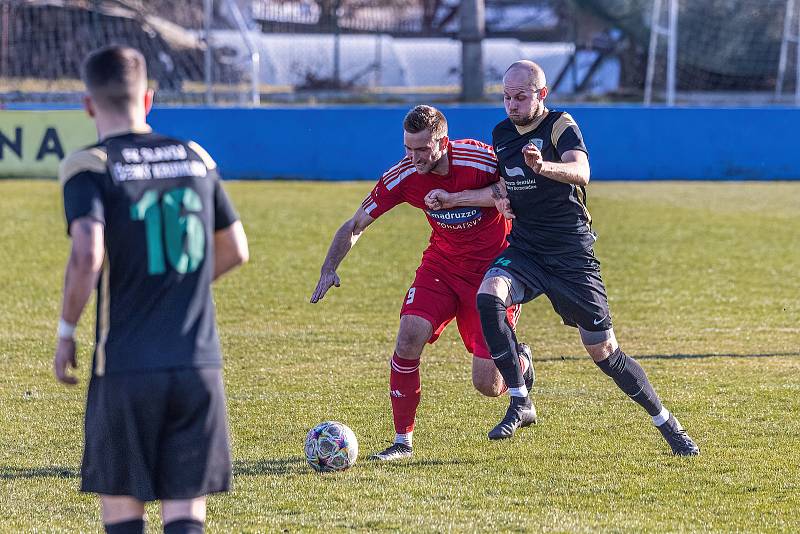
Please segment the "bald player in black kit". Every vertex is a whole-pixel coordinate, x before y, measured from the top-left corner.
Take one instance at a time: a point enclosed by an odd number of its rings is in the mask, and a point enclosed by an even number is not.
[[[500,188],[494,193],[501,208],[503,203],[515,214],[508,247],[487,272],[477,297],[483,332],[495,363],[509,388],[510,405],[504,418],[489,434],[490,439],[510,438],[520,428],[535,422],[535,411],[520,371],[513,335],[504,320],[507,306],[527,302],[545,293],[566,325],[578,328],[584,346],[594,362],[624,392],[645,409],[676,455],[698,455],[699,449],[672,414],[663,405],[639,363],[621,350],[614,334],[606,293],[593,247],[596,236],[591,227],[591,217],[586,206],[586,189],[590,175],[587,149],[576,121],[567,113],[546,109],[544,101],[548,93],[544,71],[532,61],[520,61],[511,65],[504,76],[504,101],[508,118],[496,126],[493,132],[493,143],[505,192]]]

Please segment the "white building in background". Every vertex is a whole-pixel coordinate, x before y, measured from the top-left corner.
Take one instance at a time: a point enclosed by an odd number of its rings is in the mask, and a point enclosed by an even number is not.
[[[446,38],[395,38],[385,35],[344,34],[339,36],[338,59],[340,80],[344,85],[376,91],[421,92],[451,91],[460,84],[461,58],[459,41]],[[249,34],[260,54],[260,84],[277,87],[313,87],[334,79],[336,62],[336,36],[329,34],[269,34],[254,31]],[[575,51],[573,43],[533,43],[510,39],[486,39],[483,44],[485,81],[490,92],[502,83],[502,75],[509,64],[520,59],[530,59],[540,64],[547,74],[551,85],[568,65]],[[596,71],[588,84],[590,94],[602,94],[615,91],[619,88],[620,66],[617,58],[607,58]],[[571,94],[599,54],[593,51],[578,51],[574,64],[570,65],[558,89],[559,94]],[[220,30],[212,32],[212,42],[215,49],[225,48],[234,56],[232,60],[246,65],[249,59],[241,34],[232,30]]]

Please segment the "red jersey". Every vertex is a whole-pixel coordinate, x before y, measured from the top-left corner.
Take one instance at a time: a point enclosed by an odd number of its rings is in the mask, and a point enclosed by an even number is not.
[[[436,211],[428,209],[423,199],[432,189],[441,189],[451,192],[483,188],[498,181],[497,162],[492,146],[471,139],[450,141],[447,153],[450,168],[447,175],[419,174],[407,156],[385,173],[361,206],[371,217],[377,218],[399,204],[405,202],[424,211],[432,230],[429,246],[423,254],[423,261],[428,260],[443,262],[472,274],[483,275],[492,260],[507,247],[506,238],[512,225],[493,207],[460,207]]]

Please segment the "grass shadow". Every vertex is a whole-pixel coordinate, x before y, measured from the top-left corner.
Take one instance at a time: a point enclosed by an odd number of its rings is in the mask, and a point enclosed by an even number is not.
[[[74,468],[58,466],[35,467],[29,468],[24,468],[4,466],[0,468],[0,479],[4,480],[13,479],[53,478],[62,478],[66,479],[77,478],[80,476],[80,471]]]
[[[717,358],[750,359],[767,358],[790,357],[800,357],[800,352],[765,352],[761,353],[698,353],[694,354],[684,353],[662,354],[630,354],[630,356],[638,360],[662,360],[703,359]],[[539,362],[548,362],[572,360],[581,360],[588,359],[588,355],[564,355],[541,357],[534,356],[534,363]]]
[[[765,352],[763,353],[752,353],[748,354],[736,353],[710,353],[688,354],[684,353],[666,354],[638,355],[632,355],[637,359],[696,359],[719,358],[740,358],[744,359],[757,358],[788,357],[800,357],[800,352]]]
[[[460,459],[456,458],[448,459],[435,459],[418,459],[383,462],[371,459],[367,459],[368,465],[379,466],[384,466],[388,468],[428,467],[435,466],[460,466],[477,465],[478,461],[471,459]]]

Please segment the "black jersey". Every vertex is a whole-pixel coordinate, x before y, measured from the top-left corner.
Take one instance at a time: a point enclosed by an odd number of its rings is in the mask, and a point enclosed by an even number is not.
[[[545,161],[562,162],[561,157],[566,151],[579,150],[588,153],[577,125],[567,112],[550,111],[538,122],[522,130],[527,132],[522,134],[508,118],[493,129],[492,140],[498,162],[498,169],[505,181],[511,206],[516,216],[509,238],[510,245],[541,254],[563,254],[585,249],[591,246],[596,238],[591,229],[591,218],[586,207],[586,193],[584,187],[558,182],[535,173],[525,162],[521,149],[529,143],[535,144],[540,150]]]
[[[106,138],[97,144],[69,155],[60,165],[59,174],[63,189],[67,228],[76,218],[89,217],[105,224],[105,259],[98,285],[94,374],[100,375],[132,371],[187,367],[220,366],[221,358],[211,291],[214,268],[214,232],[232,225],[238,218],[221,185],[215,163],[199,145],[146,131],[124,133]]]

